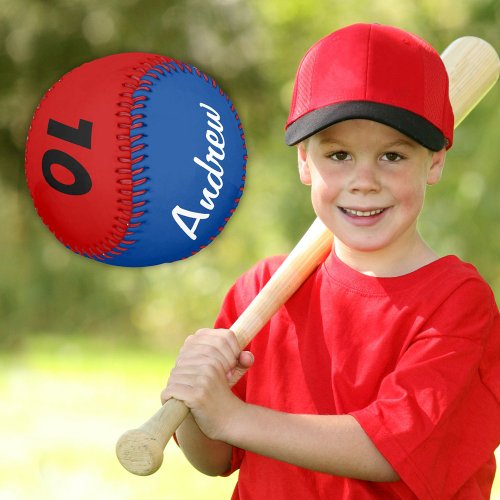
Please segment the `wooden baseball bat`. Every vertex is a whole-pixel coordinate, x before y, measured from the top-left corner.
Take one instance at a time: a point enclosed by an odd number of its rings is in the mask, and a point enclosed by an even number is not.
[[[231,327],[242,349],[247,345],[277,311],[293,294],[325,258],[332,248],[333,235],[317,218],[302,238],[265,286]],[[487,93],[498,79],[500,68],[498,55],[493,47],[482,39],[475,37],[464,37],[458,39],[448,46],[441,56],[449,74],[450,84],[450,98],[455,117],[455,128],[459,124]],[[171,398],[145,423],[137,429],[131,430],[122,435],[116,446],[117,457],[126,470],[137,475],[148,475],[154,473],[160,467],[163,460],[163,451],[168,441],[190,411],[183,402]]]

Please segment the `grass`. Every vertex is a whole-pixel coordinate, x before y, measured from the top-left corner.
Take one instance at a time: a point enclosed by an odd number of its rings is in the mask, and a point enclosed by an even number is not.
[[[114,445],[123,431],[140,424],[159,407],[159,393],[169,373],[171,360],[159,353],[138,349],[117,348],[97,342],[84,340],[72,341],[59,338],[45,337],[29,344],[24,354],[13,357],[0,356],[0,440],[2,447],[0,454],[0,499],[5,500],[137,500],[146,498],[179,500],[200,498],[209,499],[230,498],[236,478],[210,478],[199,473],[191,467],[172,440],[167,446],[162,467],[154,476],[137,477],[124,470],[115,458]]]
[[[172,440],[167,446],[162,468],[150,477],[136,477],[125,471],[115,458],[114,445],[123,431],[140,424],[158,408],[160,391],[168,376],[172,361],[165,354],[136,347],[118,346],[101,340],[64,338],[45,335],[30,340],[20,355],[0,355],[0,440],[2,447],[0,454],[0,499],[6,500],[137,500],[146,498],[171,500],[210,499],[229,499],[237,476],[226,478],[211,478],[194,471]],[[497,478],[492,499],[500,500],[500,482]]]

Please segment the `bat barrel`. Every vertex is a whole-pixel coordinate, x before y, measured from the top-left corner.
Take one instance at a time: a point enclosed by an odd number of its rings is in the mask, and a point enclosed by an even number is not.
[[[454,123],[455,129],[484,97],[498,80],[500,71],[500,59],[494,47],[484,40],[473,36],[465,36],[454,41],[444,51],[441,56],[450,78],[449,95],[455,118]]]

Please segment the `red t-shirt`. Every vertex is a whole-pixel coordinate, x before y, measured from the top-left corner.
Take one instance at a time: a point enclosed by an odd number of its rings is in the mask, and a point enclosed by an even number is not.
[[[366,499],[370,498],[467,499],[488,498],[495,471],[494,451],[500,440],[500,324],[498,310],[491,290],[473,267],[452,256],[442,258],[408,275],[392,278],[378,278],[362,275],[344,264],[332,253],[327,259],[270,321],[248,346],[255,356],[255,364],[233,389],[243,401],[284,412],[299,414],[350,414],[357,420],[401,478],[397,483],[379,483],[356,480],[315,472],[234,448],[231,472],[239,468],[239,477],[233,499]],[[275,257],[262,262],[241,277],[227,294],[215,327],[229,328],[282,262],[283,257]]]

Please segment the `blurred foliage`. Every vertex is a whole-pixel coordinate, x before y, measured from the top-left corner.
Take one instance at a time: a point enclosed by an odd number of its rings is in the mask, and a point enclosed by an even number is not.
[[[1,0],[0,17],[0,186],[2,231],[0,241],[0,347],[21,348],[24,336],[46,331],[70,334],[101,335],[138,339],[175,349],[189,332],[212,323],[225,292],[238,275],[265,255],[288,252],[313,219],[308,190],[299,183],[294,149],[284,146],[283,133],[295,70],[306,49],[319,38],[340,27],[355,22],[377,22],[396,25],[420,35],[441,51],[453,40],[464,35],[478,35],[500,48],[500,7],[497,0],[271,0],[170,0],[163,2],[141,2],[137,0]],[[238,211],[215,243],[186,261],[144,269],[114,268],[76,256],[61,246],[38,219],[28,194],[24,177],[24,144],[33,111],[46,90],[66,72],[87,61],[115,52],[142,51],[159,53],[191,63],[214,77],[235,103],[244,124],[249,152],[247,187]],[[454,253],[475,264],[500,297],[500,253],[498,136],[500,93],[495,88],[458,129],[454,148],[449,152],[444,180],[430,191],[421,226],[424,236],[441,254]]]

